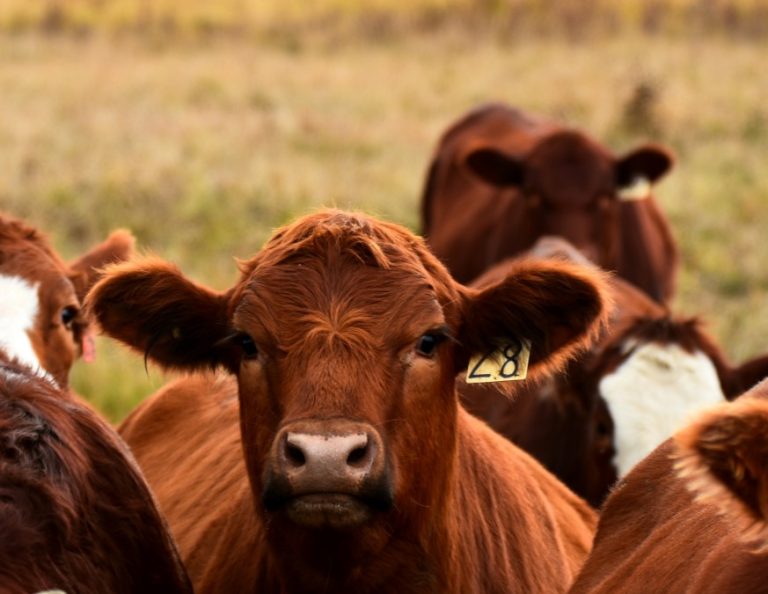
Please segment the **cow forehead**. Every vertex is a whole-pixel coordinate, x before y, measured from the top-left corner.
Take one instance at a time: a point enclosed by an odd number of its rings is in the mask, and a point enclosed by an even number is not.
[[[424,242],[402,227],[372,219],[360,214],[331,210],[310,215],[276,232],[255,258],[241,265],[242,279],[231,298],[234,326],[241,330],[255,333],[254,338],[271,341],[282,351],[308,345],[316,338],[349,339],[349,346],[363,346],[368,349],[426,331],[425,324],[458,323],[460,297],[458,287],[447,271],[429,251]]]
[[[33,283],[66,285],[74,292],[72,285],[68,277],[69,270],[64,262],[39,238],[35,241],[16,238],[11,239],[3,238],[0,233],[0,274],[24,278]],[[58,285],[56,289],[62,289]]]
[[[79,301],[72,281],[68,275],[69,270],[60,260],[34,244],[17,241],[11,244],[4,242],[0,244],[0,274],[8,278],[22,279],[30,285],[37,287],[37,299],[42,311],[51,308],[57,308],[67,305],[78,305]]]
[[[630,356],[616,369],[599,382],[599,392],[606,403],[614,423],[615,456],[614,460],[619,476],[624,476],[632,467],[688,421],[690,417],[702,408],[725,400],[715,367],[710,358],[699,350],[689,352],[676,343],[648,343],[626,345],[631,349]]]
[[[354,352],[383,349],[390,341],[409,340],[429,329],[445,323],[445,316],[433,286],[425,276],[400,270],[371,267],[352,258],[342,258],[336,262],[312,258],[302,259],[258,270],[251,276],[235,310],[234,323],[236,327],[256,333],[257,337],[273,342],[282,352],[313,347],[318,353],[337,343]]]
[[[545,201],[561,205],[575,205],[595,198],[598,193],[611,191],[614,182],[613,159],[608,152],[579,132],[561,132],[546,138],[534,150],[527,161],[530,182]]]

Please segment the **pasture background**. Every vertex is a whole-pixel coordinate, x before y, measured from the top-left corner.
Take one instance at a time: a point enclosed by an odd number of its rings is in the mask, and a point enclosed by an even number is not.
[[[678,166],[657,188],[658,199],[670,218],[684,255],[676,311],[701,314],[733,360],[768,350],[767,254],[768,188],[768,5],[758,0],[696,2],[680,0],[650,2],[482,0],[322,0],[201,2],[189,0],[5,0],[0,6],[0,207],[42,227],[65,256],[73,257],[117,227],[127,227],[137,236],[139,248],[172,260],[197,280],[223,290],[237,278],[233,256],[251,256],[276,227],[323,205],[360,209],[417,229],[419,197],[428,160],[440,132],[462,113],[482,102],[499,99],[585,129],[620,153],[649,138],[664,142],[678,154]],[[140,358],[101,338],[96,363],[76,365],[72,384],[115,421],[166,379],[156,368],[145,372]]]

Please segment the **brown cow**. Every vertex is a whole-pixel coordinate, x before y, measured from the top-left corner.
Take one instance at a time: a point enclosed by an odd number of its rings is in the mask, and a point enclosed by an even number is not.
[[[526,250],[542,235],[562,236],[571,242],[601,267],[615,272],[661,303],[673,296],[679,254],[666,220],[650,192],[650,185],[659,180],[672,167],[672,154],[658,145],[644,145],[619,158],[581,132],[538,119],[503,104],[484,105],[459,119],[441,137],[430,166],[422,200],[422,230],[434,252],[460,282],[469,282],[495,263]]]
[[[0,213],[0,344],[8,356],[50,375],[61,386],[67,386],[70,367],[83,352],[89,359],[93,348],[87,322],[80,309],[83,298],[98,276],[98,270],[106,264],[126,259],[133,250],[133,237],[126,231],[115,231],[106,240],[72,263],[66,264],[52,248],[46,238],[35,229],[19,220]]]
[[[566,263],[521,265],[499,282],[480,291],[458,285],[419,239],[400,227],[353,214],[331,211],[309,216],[277,232],[257,256],[241,265],[242,277],[232,289],[220,294],[191,282],[172,266],[153,259],[114,267],[89,295],[89,307],[105,331],[167,367],[189,370],[221,365],[238,379],[209,375],[185,377],[140,406],[120,429],[136,455],[171,524],[196,589],[201,593],[255,592],[456,593],[560,592],[567,588],[591,544],[593,512],[542,467],[458,406],[454,375],[467,366],[469,356],[501,337],[527,337],[531,342],[531,374],[559,366],[592,335],[605,314],[601,275]]]
[[[4,594],[27,594],[50,588],[59,588],[70,594],[158,594],[191,593],[191,587],[176,550],[149,490],[125,445],[117,433],[94,413],[47,377],[41,377],[25,365],[12,361],[0,350],[0,591]]]
[[[705,413],[642,461],[617,487],[604,506],[593,551],[572,590],[573,594],[622,594],[654,592],[696,594],[768,594],[768,532],[767,528],[768,472],[765,465],[768,454],[768,382],[764,381],[734,402],[725,404]]]
[[[691,413],[705,406],[735,397],[768,375],[768,357],[760,356],[737,367],[732,366],[716,343],[704,332],[696,319],[675,317],[641,292],[617,277],[612,277],[609,285],[615,306],[610,322],[600,340],[586,353],[571,361],[563,372],[515,389],[514,397],[504,393],[503,384],[467,384],[460,380],[458,386],[463,406],[532,455],[573,490],[596,507],[600,505],[612,484],[677,429]],[[544,250],[538,242],[532,256],[581,258],[563,241]],[[513,260],[495,265],[472,286],[481,287],[503,276],[518,263]]]

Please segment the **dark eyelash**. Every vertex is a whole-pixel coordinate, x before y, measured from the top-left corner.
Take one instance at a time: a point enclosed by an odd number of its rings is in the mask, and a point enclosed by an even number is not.
[[[255,357],[258,353],[258,346],[251,336],[248,333],[240,331],[233,331],[213,345],[217,348],[229,346],[233,346],[243,348],[246,340],[252,344],[253,348],[253,352],[248,352],[246,356]]]

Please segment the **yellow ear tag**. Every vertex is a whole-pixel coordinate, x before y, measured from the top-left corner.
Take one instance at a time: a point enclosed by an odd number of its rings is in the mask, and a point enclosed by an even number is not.
[[[485,353],[473,356],[469,362],[466,379],[466,383],[482,383],[524,380],[527,376],[531,344],[527,339],[508,338],[498,341],[493,349]]]
[[[651,184],[647,178],[640,176],[634,178],[630,184],[622,188],[618,192],[618,197],[620,201],[638,201],[643,200],[649,197],[651,193]]]

